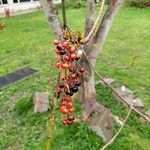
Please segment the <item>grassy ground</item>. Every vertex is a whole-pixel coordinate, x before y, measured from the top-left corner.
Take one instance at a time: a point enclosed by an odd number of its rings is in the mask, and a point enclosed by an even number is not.
[[[49,28],[42,12],[38,12],[14,17],[8,19],[0,19],[0,22],[5,22],[7,27],[6,29],[0,32],[0,76],[7,74],[19,68],[27,66],[35,68],[39,70],[39,74],[6,88],[0,93],[0,149],[5,149],[18,150],[23,149],[28,150],[45,149],[45,142],[47,138],[47,125],[49,117],[49,112],[42,114],[34,114],[33,109],[33,96],[36,91],[48,91],[49,73],[49,62],[55,57],[53,50],[54,48],[51,43],[54,37]],[[119,84],[123,83],[135,91],[137,95],[142,99],[147,109],[150,105],[150,95],[149,91],[150,85],[150,60],[149,62],[150,54],[149,46],[150,47],[149,35],[150,25],[150,10],[146,9],[124,8],[119,14],[110,33],[100,58],[96,66],[102,76],[107,75],[115,78]],[[76,123],[69,127],[62,126],[59,120],[61,116],[57,110],[57,117],[53,133],[52,146],[54,150],[60,149],[63,150],[82,150],[86,149],[91,150],[97,150],[103,145],[102,140],[89,129],[85,123]],[[150,138],[150,128],[148,124],[141,124],[134,113],[130,118],[126,126],[123,131],[114,143],[109,149],[114,150],[122,149],[123,150],[148,150],[150,146],[149,142]],[[110,90],[105,87],[97,86],[97,93],[101,102],[108,107],[111,107],[112,112],[122,117],[125,117],[124,109],[121,105],[117,104],[113,98]],[[75,10],[68,10],[68,17],[70,26],[82,31],[84,23],[85,9],[77,9]],[[82,110],[82,106],[76,101],[76,115],[81,114]],[[130,65],[135,55],[137,56],[134,64],[134,68],[122,69],[122,67]],[[55,78],[56,72],[53,67],[52,73],[52,77]],[[114,133],[118,128],[117,124]],[[18,98],[20,100],[15,103]]]

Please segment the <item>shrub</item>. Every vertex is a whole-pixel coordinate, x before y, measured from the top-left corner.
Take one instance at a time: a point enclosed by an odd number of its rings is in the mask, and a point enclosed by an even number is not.
[[[24,98],[20,100],[15,104],[13,111],[14,109],[14,115],[20,116],[18,115],[23,115],[27,114],[28,110],[33,106],[33,101],[31,99],[27,98]]]
[[[79,0],[75,1],[75,2],[73,6],[74,8],[78,8],[85,7],[86,6],[86,2],[82,0]]]
[[[135,7],[142,8],[150,7],[150,0],[128,0],[127,2],[127,6]]]
[[[75,1],[71,0],[67,0],[66,3],[66,7],[69,8],[77,8],[86,7],[86,1],[84,0],[77,0]],[[61,8],[61,4],[57,4],[57,8]]]

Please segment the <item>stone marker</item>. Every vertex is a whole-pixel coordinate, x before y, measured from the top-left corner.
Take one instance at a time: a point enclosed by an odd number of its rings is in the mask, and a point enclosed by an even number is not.
[[[113,136],[113,127],[114,129],[113,123],[109,109],[106,109],[103,113],[99,114],[98,112],[98,115],[96,117],[92,118],[90,122],[89,123],[90,128],[98,135],[101,137],[102,137],[102,138],[104,142],[108,142]]]
[[[144,107],[143,103],[142,102],[139,98],[136,98],[136,97],[131,90],[130,90],[124,86],[121,87],[117,88],[116,87],[115,91],[124,98],[124,99],[128,104],[133,106],[138,109],[142,111],[142,110]],[[123,102],[124,105],[128,107],[128,106],[114,91],[113,94],[115,98],[118,102]]]
[[[35,113],[40,112],[40,113],[48,111],[49,107],[50,109],[49,102],[48,95],[44,94],[46,93],[41,92],[37,92],[35,93],[34,102],[34,111]]]
[[[133,92],[127,88],[126,88],[123,86],[122,86],[118,88],[115,88],[115,91],[120,95],[123,97],[125,97],[131,95],[133,96]],[[122,99],[119,97],[118,96],[114,91],[113,94],[114,96],[118,102],[122,102]]]
[[[139,98],[136,98],[132,100],[132,105],[135,107],[141,109],[139,108],[144,108],[144,104],[143,103]]]
[[[15,82],[20,80],[33,74],[37,72],[37,70],[30,68],[22,68],[24,69],[20,69],[9,74],[8,74],[5,76],[0,77],[0,90],[1,90],[6,86],[10,84],[15,83]]]

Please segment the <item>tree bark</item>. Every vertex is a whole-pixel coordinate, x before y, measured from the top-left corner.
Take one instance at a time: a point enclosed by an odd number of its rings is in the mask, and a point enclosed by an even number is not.
[[[106,12],[99,27],[98,31],[94,38],[94,45],[95,45],[91,51],[89,55],[89,56],[91,60],[92,65],[94,66],[96,62],[97,58],[99,55],[102,49],[107,37],[110,30],[112,26],[112,24],[116,16],[118,11],[123,4],[124,0],[112,0],[110,3]]]
[[[81,60],[80,65],[85,68],[85,71],[82,77],[81,82],[81,87],[80,87],[78,92],[76,96],[76,100],[77,99],[82,103],[84,104],[84,108],[85,108],[83,115],[83,119],[85,120],[91,115],[93,111],[97,110],[99,108],[99,104],[96,100],[96,94],[94,78],[94,73],[91,67],[91,65],[86,59],[84,55],[83,56]]]
[[[58,17],[58,13],[55,7],[55,3],[54,5],[53,0],[40,0],[40,2],[42,6],[43,10],[48,21],[49,26],[52,27],[52,30],[57,37],[59,37],[60,33],[61,35],[62,30],[62,26]]]

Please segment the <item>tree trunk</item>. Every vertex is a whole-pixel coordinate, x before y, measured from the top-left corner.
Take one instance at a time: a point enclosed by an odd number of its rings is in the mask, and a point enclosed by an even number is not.
[[[93,66],[94,66],[98,56],[106,40],[108,34],[110,30],[115,17],[117,13],[117,12],[122,5],[124,1],[125,0],[112,0],[108,7],[108,8],[105,14],[99,27],[99,29],[97,33],[93,39],[94,41],[94,45],[91,40],[86,46],[85,44],[84,49],[90,60],[90,65],[86,58],[86,57],[83,56],[81,62],[81,67],[82,65],[85,69],[85,72],[82,79],[82,86],[79,91],[78,95],[78,99],[85,105],[84,118],[88,118],[92,112],[98,109],[100,105],[96,102],[96,92],[94,83],[94,74],[92,70],[91,65]]]
[[[57,37],[59,37],[60,33],[61,35],[62,30],[60,20],[58,16],[58,13],[55,7],[53,0],[40,0],[40,2],[46,17],[48,22],[49,26],[52,27],[52,30]]]
[[[81,66],[85,68],[85,71],[82,77],[81,82],[81,86],[76,96],[76,100],[77,99],[82,103],[84,104],[85,108],[84,114],[83,115],[84,119],[87,119],[91,114],[91,113],[99,107],[99,103],[96,100],[96,94],[94,78],[94,73],[91,67],[91,66],[88,61],[87,62],[85,56],[83,56],[81,61],[80,64]]]

